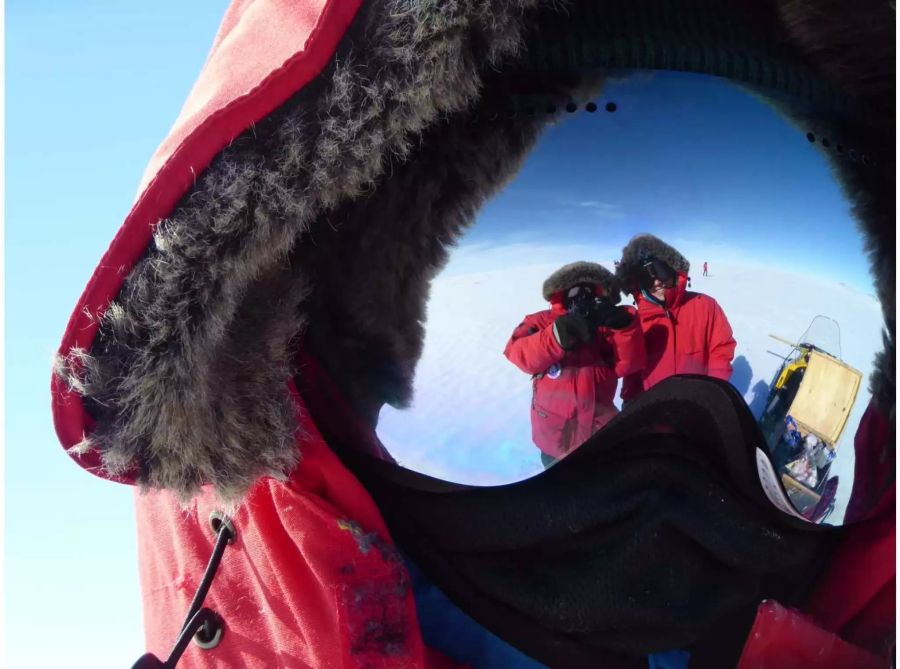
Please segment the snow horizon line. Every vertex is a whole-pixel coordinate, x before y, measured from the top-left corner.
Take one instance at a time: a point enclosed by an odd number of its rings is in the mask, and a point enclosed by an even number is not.
[[[434,280],[454,278],[472,274],[494,274],[552,265],[560,266],[575,261],[595,262],[612,271],[622,251],[617,246],[584,244],[538,244],[526,241],[512,241],[508,243],[490,240],[462,244],[454,248],[448,262]],[[789,275],[841,287],[858,295],[878,301],[874,284],[870,283],[865,288],[849,277],[845,279],[799,267],[787,267],[764,263],[757,259],[748,257],[732,247],[719,245],[703,249],[683,239],[675,239],[672,243],[691,263],[690,276],[692,280],[701,278],[703,261],[710,264],[710,278],[714,277],[716,268],[724,265],[746,271],[776,271]],[[514,259],[519,261],[522,254],[535,255],[535,261],[512,265],[508,264]],[[471,266],[477,261],[484,264],[484,268]],[[704,260],[694,261],[691,257],[700,257]],[[544,260],[538,260],[537,255],[546,256]]]

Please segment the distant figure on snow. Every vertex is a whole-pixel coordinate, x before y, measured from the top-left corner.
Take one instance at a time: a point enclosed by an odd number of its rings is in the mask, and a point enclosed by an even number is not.
[[[704,260],[703,267],[703,277],[708,276],[708,263],[705,261]]]
[[[527,316],[515,329],[504,351],[505,356],[523,371],[532,375],[533,393],[531,415],[533,440],[540,451],[545,469],[579,446],[604,425],[618,412],[613,403],[618,378],[640,372],[646,360],[641,328],[634,308],[618,306],[620,294],[614,275],[597,263],[577,262],[562,267],[551,275],[543,284],[543,298],[550,302],[550,308]]]
[[[687,291],[690,265],[686,258],[671,246],[652,235],[641,235],[633,238],[624,249],[617,273],[621,288],[635,297],[647,354],[647,363],[641,372],[630,375],[623,380],[621,398],[626,402],[665,378],[677,374],[702,374],[728,381],[732,373],[732,362],[736,345],[730,325],[720,305],[712,298],[704,294]]]

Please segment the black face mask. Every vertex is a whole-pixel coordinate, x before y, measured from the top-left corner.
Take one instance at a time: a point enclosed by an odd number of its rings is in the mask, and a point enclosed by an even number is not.
[[[438,480],[361,453],[344,420],[328,423],[319,384],[309,407],[335,451],[372,494],[395,540],[409,558],[469,616],[536,660],[555,666],[637,668],[647,666],[646,654],[683,648],[691,652],[691,666],[700,669],[735,666],[761,600],[769,597],[795,607],[805,599],[841,529],[809,523],[780,511],[764,491],[757,466],[757,447],[763,436],[737,390],[724,381],[693,376],[666,379],[633,401],[611,424],[571,455],[538,476],[509,485],[480,487]]]
[[[644,260],[641,264],[643,271],[640,278],[641,289],[649,290],[653,288],[654,280],[658,280],[667,287],[673,287],[676,275],[673,269],[665,263],[653,257]]]

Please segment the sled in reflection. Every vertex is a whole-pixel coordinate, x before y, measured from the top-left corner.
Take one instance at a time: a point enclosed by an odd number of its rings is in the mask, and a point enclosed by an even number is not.
[[[829,477],[837,446],[854,405],[862,381],[862,373],[846,364],[841,358],[839,326],[836,321],[824,316],[817,316],[796,343],[774,335],[769,336],[792,347],[774,378],[764,411],[759,421],[777,472],[794,507],[810,521],[822,523],[833,510],[839,477]]]

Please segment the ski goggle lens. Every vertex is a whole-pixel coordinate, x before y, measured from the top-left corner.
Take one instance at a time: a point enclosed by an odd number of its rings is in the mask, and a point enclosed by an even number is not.
[[[643,259],[641,264],[643,271],[640,275],[641,281],[641,287],[645,289],[651,289],[657,279],[664,287],[673,287],[675,282],[676,274],[667,264],[655,258]]]
[[[416,368],[411,407],[382,409],[377,434],[401,465],[444,479],[474,484],[501,484],[533,476],[604,427],[622,407],[622,392],[637,380],[639,391],[669,374],[719,374],[728,377],[759,422],[776,480],[800,516],[840,523],[854,488],[854,433],[870,399],[868,378],[881,345],[882,317],[849,197],[879,171],[882,160],[868,147],[810,121],[809,107],[780,93],[746,89],[726,80],[698,74],[635,71],[611,73],[585,103],[478,117],[471,130],[485,141],[508,130],[534,137],[534,145],[507,185],[484,205],[430,288],[423,351]],[[649,313],[640,322],[647,355],[644,369],[630,370],[621,329],[606,327],[586,334],[578,323],[558,322],[547,292],[566,291],[600,275],[624,307],[643,309],[638,285],[676,279],[666,251],[678,253],[691,286],[677,282],[669,309],[677,325]],[[690,303],[697,292],[716,300],[736,342],[727,344],[720,316],[703,316]],[[666,248],[644,248],[627,258],[622,252],[635,235],[653,234]],[[597,321],[619,325],[628,319],[605,308]],[[540,134],[531,131],[541,113],[547,122]]]
[[[586,305],[592,303],[596,296],[596,292],[593,287],[585,285],[580,285],[568,290],[566,297],[565,304],[567,310],[571,311],[575,309],[582,308]]]

